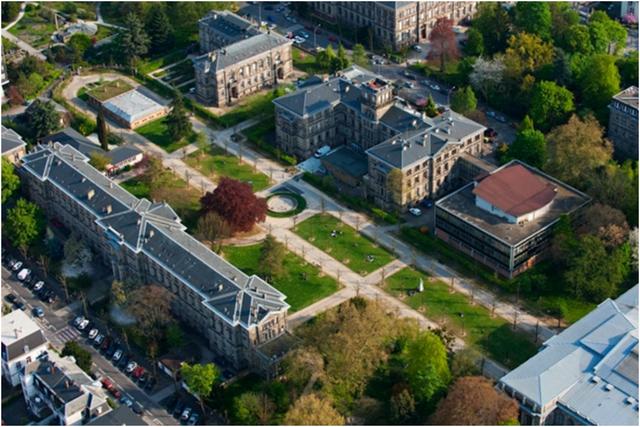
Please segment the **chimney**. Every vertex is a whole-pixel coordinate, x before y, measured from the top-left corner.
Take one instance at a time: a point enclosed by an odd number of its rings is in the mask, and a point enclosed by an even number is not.
[[[90,200],[95,196],[95,191],[94,189],[90,189],[87,193],[87,199]]]
[[[154,235],[154,230],[150,230],[149,233],[149,238],[153,237]]]
[[[70,385],[70,384],[69,380],[65,380],[64,385],[65,385],[65,389],[69,389]]]
[[[105,211],[107,214],[111,214],[112,210],[112,206],[113,205],[109,204],[105,207]]]

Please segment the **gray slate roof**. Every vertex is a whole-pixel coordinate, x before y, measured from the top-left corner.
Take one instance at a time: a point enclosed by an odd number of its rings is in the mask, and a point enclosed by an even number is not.
[[[327,154],[327,155],[321,158],[322,163],[327,163],[333,165],[353,177],[360,178],[366,174],[368,170],[368,164],[366,156],[362,153],[354,150],[346,146],[341,146]]]
[[[254,35],[258,34],[259,30],[249,21],[229,11],[212,11],[203,18],[199,20],[199,26],[207,27],[208,30],[219,33],[222,36],[235,42]]]
[[[557,404],[585,419],[587,423],[598,425],[638,425],[638,284],[615,300],[607,299],[591,312],[561,333],[546,341],[541,351],[519,367],[502,378],[499,382],[515,390],[539,406],[545,406],[557,399]],[[626,398],[633,398],[631,403]]]
[[[54,144],[50,146],[39,146],[36,151],[23,158],[24,169],[42,179],[47,179],[75,197],[77,201],[93,213],[97,223],[107,230],[116,244],[126,245],[130,250],[150,257],[203,297],[201,303],[213,310],[230,323],[249,328],[259,323],[271,312],[286,310],[290,306],[285,302],[286,296],[256,276],[248,276],[185,232],[185,228],[176,213],[165,203],[153,203],[146,199],[138,199],[111,181],[88,164],[88,158],[68,145]],[[87,196],[92,191],[92,198]]]
[[[402,125],[410,129],[401,134],[368,149],[366,153],[387,163],[391,166],[402,169],[418,161],[437,156],[444,147],[450,144],[460,144],[471,134],[484,130],[483,126],[453,111],[448,111],[435,118],[421,117],[415,117],[408,123],[409,117],[403,118]],[[396,111],[392,115],[399,115]]]
[[[246,39],[241,40],[225,47],[203,55],[193,60],[195,67],[206,73],[219,71],[227,67],[261,54],[277,47],[292,43],[292,41],[276,33],[271,32],[269,33],[262,33]]]
[[[142,417],[133,412],[133,410],[125,405],[121,405],[116,408],[99,417],[93,419],[85,424],[91,426],[122,426],[127,425],[131,426],[144,425],[148,425],[143,419]]]
[[[1,131],[1,147],[3,155],[9,153],[22,147],[26,147],[26,143],[19,134],[12,129],[6,127],[2,124]]]

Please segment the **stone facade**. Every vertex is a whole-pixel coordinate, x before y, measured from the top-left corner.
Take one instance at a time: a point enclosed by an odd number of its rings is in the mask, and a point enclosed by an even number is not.
[[[292,41],[278,34],[259,31],[247,21],[229,12],[223,13],[212,13],[200,21],[200,38],[201,50],[208,52],[194,60],[196,84],[196,97],[205,104],[220,107],[232,105],[242,98],[266,88],[273,87],[289,77],[293,70],[291,49]]]
[[[476,10],[476,2],[470,1],[431,1],[409,2],[324,2],[316,1],[309,4],[316,15],[332,22],[339,22],[357,28],[370,28],[374,39],[383,47],[388,46],[395,50],[418,43],[428,42],[428,37],[438,18],[450,18],[456,23],[472,17]]]
[[[214,352],[228,360],[236,369],[265,366],[264,357],[257,348],[285,334],[288,305],[284,302],[285,296],[256,276],[249,277],[188,235],[175,212],[166,203],[153,203],[145,199],[137,199],[105,177],[88,164],[88,158],[69,146],[55,143],[50,146],[41,146],[23,159],[23,165],[19,170],[30,196],[44,211],[48,218],[55,218],[83,238],[100,260],[112,268],[114,279],[139,283],[153,283],[165,287],[175,295],[172,308],[175,314],[205,338]]]
[[[610,111],[608,136],[613,141],[616,157],[623,159],[638,159],[639,152],[638,147],[638,100],[639,96],[638,87],[632,86],[614,96],[609,107]]]

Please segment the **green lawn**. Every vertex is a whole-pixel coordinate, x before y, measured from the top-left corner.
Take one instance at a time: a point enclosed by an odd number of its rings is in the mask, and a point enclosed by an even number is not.
[[[255,150],[281,163],[286,166],[290,166],[298,164],[295,157],[287,155],[275,146],[275,118],[271,115],[260,122],[242,131],[243,134],[247,137],[247,141],[252,145]]]
[[[269,187],[270,183],[269,177],[260,172],[254,171],[252,166],[241,161],[238,157],[225,153],[224,150],[218,147],[211,146],[204,154],[200,149],[186,157],[185,162],[207,176],[213,178],[216,182],[222,177],[227,177],[251,184],[255,193]]]
[[[174,175],[170,172],[166,170],[159,179],[149,184],[141,177],[136,177],[121,183],[122,187],[138,198],[146,198],[150,200],[165,201],[172,207],[181,218],[184,225],[187,226],[190,232],[194,230],[199,215],[201,194],[199,190],[189,185],[182,179]]]
[[[160,68],[168,66],[181,60],[186,56],[184,49],[180,48],[176,48],[160,56],[144,59],[138,67],[138,71],[142,74],[147,74],[152,72]]]
[[[350,268],[355,272],[364,276],[384,266],[394,259],[393,255],[383,248],[377,245],[354,229],[328,214],[317,214],[297,225],[294,231],[303,238]],[[332,229],[337,231],[337,237],[331,237]],[[368,254],[374,257],[372,262],[367,261]]]
[[[112,28],[104,26],[105,25],[98,25],[98,31],[95,35],[96,40],[98,41],[108,37],[114,34],[114,30]]]
[[[455,292],[450,292],[448,285],[440,281],[431,281],[428,275],[407,267],[391,276],[387,279],[384,287],[386,291],[402,300],[413,308],[424,313],[425,317],[443,324],[456,335],[463,337],[466,342],[476,347],[491,358],[509,368],[514,368],[533,356],[537,351],[537,347],[530,336],[514,330],[509,322],[499,317],[491,317],[489,310],[478,304],[473,306],[465,295]],[[421,277],[424,282],[424,292],[409,296],[408,291],[417,289]]]
[[[115,79],[117,80],[107,81],[94,87],[91,89],[86,91],[86,94],[89,95],[102,102],[133,89],[133,87],[127,82],[121,79]]]
[[[271,90],[265,93],[261,93],[250,96],[243,100],[229,112],[217,118],[217,119],[223,127],[231,127],[248,119],[266,115],[273,114],[275,108],[272,102],[275,98],[282,96],[286,93],[285,87],[278,87],[277,89]]]
[[[42,8],[37,8],[33,5],[29,5],[25,14],[21,20],[9,30],[9,32],[36,48],[42,48],[48,46],[51,40],[51,37],[56,30],[52,11],[45,10],[41,12]]]
[[[308,74],[315,74],[325,72],[317,65],[316,61],[315,56],[311,54],[294,47],[292,50],[293,63],[294,67]]]
[[[284,273],[282,278],[272,280],[270,284],[287,296],[287,302],[291,305],[290,312],[295,312],[307,306],[332,294],[338,290],[339,286],[334,278],[321,275],[320,269],[304,260],[288,250],[284,262]],[[249,246],[228,246],[223,248],[224,257],[247,274],[257,274],[258,265],[262,243]],[[306,273],[306,281],[304,277]]]
[[[526,309],[532,313],[540,315],[550,315],[553,307],[563,306],[565,311],[563,320],[568,324],[574,323],[595,308],[595,304],[579,300],[562,293],[561,277],[548,262],[542,262],[516,278],[511,280],[499,276],[492,270],[430,234],[423,234],[416,228],[403,227],[400,233],[400,238],[423,252],[452,267],[461,274],[475,279],[477,283],[492,291],[507,296],[515,296],[519,285],[537,274],[542,274],[548,277],[549,283],[557,283],[552,293],[527,293],[521,285],[520,295]]]
[[[195,134],[189,136],[176,141],[169,135],[168,128],[166,122],[166,118],[160,118],[135,129],[135,131],[157,145],[161,147],[166,151],[170,153],[194,142]]]

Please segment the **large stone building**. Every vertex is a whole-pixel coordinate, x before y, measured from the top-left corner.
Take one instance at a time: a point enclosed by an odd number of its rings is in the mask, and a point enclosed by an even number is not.
[[[274,100],[276,116],[276,142],[283,151],[300,159],[308,158],[319,148],[325,145],[333,147],[346,145],[350,150],[339,149],[321,161],[337,182],[350,192],[365,195],[385,209],[403,209],[454,188],[458,160],[480,157],[485,127],[451,111],[447,111],[435,118],[430,118],[410,108],[406,102],[394,96],[391,82],[358,66],[354,66],[325,81],[317,77],[312,78],[301,86],[297,91]],[[403,176],[400,189],[392,187],[389,173],[397,169]],[[483,165],[481,171],[493,170],[490,165]],[[346,173],[336,171],[340,166]]]
[[[214,12],[199,21],[200,42],[201,48],[206,53],[194,60],[197,98],[206,104],[218,107],[233,105],[240,99],[263,89],[274,86],[288,78],[293,70],[291,47],[292,41],[278,34],[271,32],[262,32],[247,21],[230,12]]]
[[[637,86],[632,86],[616,94],[613,98],[609,108],[610,112],[608,136],[613,141],[616,157],[622,159],[638,159],[639,152],[638,147],[638,115],[639,93]]]
[[[506,277],[511,278],[526,270],[545,257],[552,238],[554,227],[562,216],[576,217],[579,209],[589,203],[590,199],[587,195],[517,160],[513,160],[492,172],[479,176],[472,182],[436,202],[436,236],[456,248],[466,253]]]
[[[562,332],[546,341],[536,355],[500,379],[498,387],[519,402],[521,410],[520,425],[621,425],[638,426],[638,286],[636,285],[615,300],[607,299],[591,312]]]
[[[356,29],[370,28],[374,39],[383,47],[387,46],[395,50],[414,44],[427,42],[430,33],[439,17],[451,19],[456,23],[472,17],[476,10],[476,2],[470,1],[411,1],[351,2],[344,1],[334,2],[314,1],[310,3],[310,7],[317,16],[332,22],[340,22]]]
[[[278,355],[262,353],[261,346],[271,343],[285,333],[288,306],[284,295],[255,275],[249,277],[185,232],[186,228],[169,205],[134,197],[88,164],[88,158],[72,146],[53,143],[46,146],[42,145],[23,158],[19,172],[32,200],[40,205],[48,217],[57,219],[72,231],[78,233],[97,255],[96,258],[112,268],[114,279],[141,284],[155,283],[165,287],[175,295],[172,306],[174,313],[204,337],[213,351],[226,359],[237,369],[249,367],[259,370],[270,367]]]

